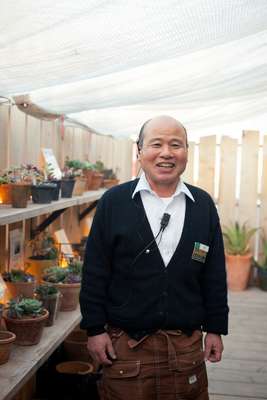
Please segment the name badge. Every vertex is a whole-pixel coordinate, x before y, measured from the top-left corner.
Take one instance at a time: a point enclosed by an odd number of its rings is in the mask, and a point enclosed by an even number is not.
[[[192,255],[192,259],[193,259],[200,262],[205,263],[206,257],[208,253],[209,249],[209,246],[206,245],[199,242],[195,242],[194,247],[194,249]]]

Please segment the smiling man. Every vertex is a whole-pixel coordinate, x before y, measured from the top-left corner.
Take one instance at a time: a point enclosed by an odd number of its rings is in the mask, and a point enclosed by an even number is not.
[[[227,334],[228,314],[224,252],[219,218],[214,204],[207,192],[182,182],[181,175],[186,168],[188,153],[187,133],[182,124],[170,116],[160,116],[146,122],[141,129],[137,143],[138,156],[143,172],[140,179],[117,186],[106,192],[99,203],[87,244],[80,300],[82,316],[81,328],[88,330],[88,349],[93,358],[103,365],[103,376],[99,385],[102,400],[173,400],[178,398],[200,400],[208,400],[208,387],[205,360],[213,362],[220,361],[223,349],[221,334]],[[203,349],[203,331],[205,335]]]

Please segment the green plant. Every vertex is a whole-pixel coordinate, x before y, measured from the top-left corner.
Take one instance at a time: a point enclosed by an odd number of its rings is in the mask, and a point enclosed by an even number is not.
[[[31,247],[32,251],[32,257],[30,257],[34,259],[45,260],[51,260],[56,259],[58,258],[58,254],[59,252],[54,239],[49,233],[48,231],[43,231],[30,241],[29,242],[29,246]]]
[[[0,185],[9,183],[9,180],[7,176],[6,175],[2,175],[1,177],[0,175]]]
[[[60,292],[58,290],[55,286],[47,284],[42,284],[38,286],[35,291],[37,295],[41,298],[44,298],[49,296],[53,296]]]
[[[101,173],[104,171],[104,163],[102,161],[98,160],[94,165],[93,163],[93,169],[98,172]]]
[[[86,170],[93,170],[94,168],[94,164],[90,163],[89,161],[85,161],[83,164],[83,169]]]
[[[13,269],[10,271],[4,271],[2,274],[4,281],[9,282],[31,282],[35,280],[35,278],[32,274],[28,273],[27,272],[20,269]]]
[[[257,228],[248,229],[245,222],[242,226],[237,222],[236,222],[228,227],[225,227],[223,231],[224,242],[226,251],[229,255],[244,255],[250,253],[250,245],[249,243],[251,238],[257,230]]]
[[[8,317],[13,318],[34,317],[32,318],[37,317],[43,314],[44,308],[42,307],[42,303],[38,300],[37,299],[25,298],[19,298],[17,299],[13,299],[9,301],[8,306]]]
[[[73,261],[65,268],[64,268],[57,266],[48,268],[44,271],[43,280],[47,282],[54,283],[81,283],[82,263],[81,261]]]
[[[260,261],[253,260],[253,263],[255,267],[260,268],[267,270],[267,239],[265,235],[264,234],[261,238],[262,244],[262,253],[260,259]]]

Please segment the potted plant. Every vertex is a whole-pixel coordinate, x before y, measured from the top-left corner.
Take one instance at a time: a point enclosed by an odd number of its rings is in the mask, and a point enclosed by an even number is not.
[[[73,195],[75,196],[79,196],[83,194],[86,188],[86,180],[84,176],[83,175],[84,164],[82,161],[74,159],[75,160],[71,160],[67,158],[65,161],[65,166],[71,170],[73,171],[73,175],[75,178],[75,182],[73,191]]]
[[[13,269],[10,271],[5,271],[2,273],[2,277],[11,296],[12,297],[24,296],[29,298],[33,297],[36,284],[36,277],[31,274],[21,269]]]
[[[62,173],[61,190],[61,197],[64,198],[71,198],[73,194],[73,192],[75,181],[75,173],[74,169],[67,166],[67,164],[68,158],[67,160],[66,158],[65,163]]]
[[[4,317],[7,329],[16,334],[16,344],[21,345],[31,345],[38,344],[41,338],[42,333],[48,316],[48,311],[43,308],[42,304],[39,300],[35,299],[25,298],[19,298],[15,299],[11,299],[8,304],[8,308],[7,311],[4,311]]]
[[[49,316],[47,320],[46,321],[46,326],[52,326],[54,323],[58,315],[60,303],[60,296],[63,297],[57,288],[58,287],[48,284],[42,284],[38,286],[37,287],[35,292],[37,297],[42,303],[44,308],[48,310],[49,314]]]
[[[112,170],[114,169],[104,169],[103,172],[103,186],[106,188],[110,188],[118,184],[119,182],[119,180],[117,178],[116,173]]]
[[[104,165],[102,161],[98,160],[93,166],[94,173],[93,173],[91,185],[89,189],[92,190],[97,190],[102,186],[103,182],[103,177],[104,177],[103,173],[104,169]]]
[[[31,248],[32,254],[27,260],[26,267],[27,265],[27,271],[35,275],[38,283],[40,282],[42,275],[44,270],[50,267],[50,266],[57,265],[57,262],[59,253],[58,248],[54,239],[47,230],[45,230],[29,241],[29,247]]]
[[[79,301],[79,296],[81,283],[82,267],[82,262],[77,260],[72,260],[65,269],[58,266],[48,268],[44,271],[43,280],[44,282],[49,283],[57,287],[63,296],[60,308],[60,311],[72,311],[76,309],[78,305]]]
[[[2,330],[4,331],[0,331],[0,365],[5,364],[9,359],[12,346],[12,345],[16,338],[16,335],[12,332],[6,331]]]
[[[90,187],[91,187],[93,175],[94,175],[94,165],[88,161],[85,161],[83,164],[83,174],[86,180],[86,188],[88,191]]]
[[[262,253],[260,256],[260,261],[252,260],[254,261],[253,263],[256,268],[257,268],[258,274],[258,278],[259,286],[262,290],[267,291],[267,239],[265,235],[261,237],[262,241]]]
[[[7,180],[11,186],[11,201],[12,207],[17,208],[27,208],[27,203],[30,198],[31,173],[28,165],[23,164],[20,166],[13,166],[6,170],[5,171],[5,176]]]
[[[11,204],[12,202],[12,185],[11,185],[7,175],[5,174],[4,174],[0,176],[0,204]]]
[[[56,186],[52,193],[52,199],[53,201],[57,201],[59,199],[59,195],[61,187],[61,179],[57,179],[54,168],[51,164],[52,163],[49,163],[45,164],[45,169],[44,173],[47,181],[50,183],[55,184]]]
[[[251,263],[252,255],[250,249],[250,240],[255,233],[257,229],[255,228],[249,229],[245,222],[242,226],[237,222],[236,222],[228,227],[225,227],[223,231],[224,242],[226,251],[226,258],[227,278],[228,288],[231,290],[238,291],[245,290],[248,284],[251,268]]]
[[[33,175],[32,174],[33,179],[32,183],[31,188],[32,199],[33,203],[42,204],[50,204],[53,199],[55,193],[57,189],[57,185],[54,183],[45,180],[45,174],[41,170],[36,167],[32,167]]]

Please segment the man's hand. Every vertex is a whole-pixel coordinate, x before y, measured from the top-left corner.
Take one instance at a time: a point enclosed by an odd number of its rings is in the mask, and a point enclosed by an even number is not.
[[[207,333],[205,337],[204,343],[205,349],[205,360],[209,360],[211,362],[218,362],[221,360],[223,349],[223,343],[220,335],[215,334],[211,333]]]
[[[112,363],[111,359],[115,360],[116,356],[115,352],[113,348],[112,342],[108,334],[107,333],[103,333],[95,336],[88,337],[87,346],[88,350],[90,354],[94,360],[101,364],[107,365],[111,365]]]

